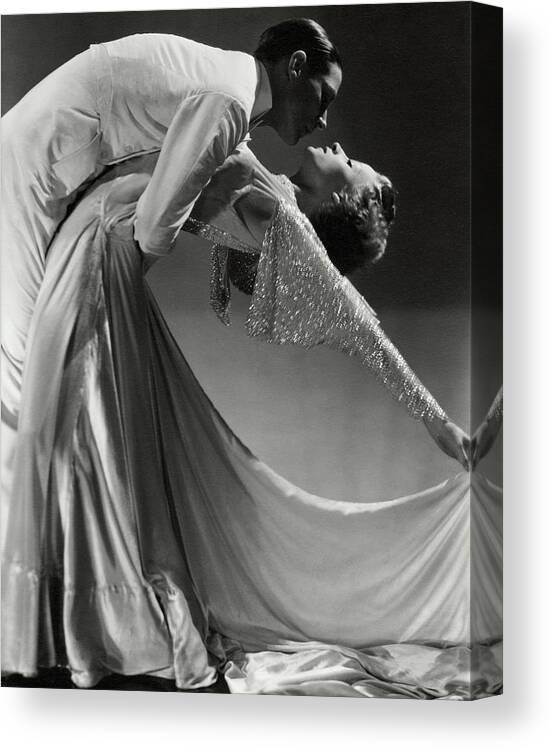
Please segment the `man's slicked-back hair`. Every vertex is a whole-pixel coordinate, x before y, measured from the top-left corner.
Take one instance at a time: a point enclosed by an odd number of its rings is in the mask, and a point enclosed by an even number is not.
[[[292,53],[298,50],[303,50],[306,54],[310,72],[314,75],[327,73],[331,64],[335,63],[342,69],[342,62],[338,51],[329,38],[323,27],[311,19],[305,18],[298,18],[284,21],[265,30],[262,34],[257,48],[254,54],[256,58],[265,63],[273,64],[284,58],[290,57]]]

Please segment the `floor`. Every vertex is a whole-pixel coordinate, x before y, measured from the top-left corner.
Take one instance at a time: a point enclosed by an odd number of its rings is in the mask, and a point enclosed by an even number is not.
[[[230,693],[222,675],[220,675],[216,683],[209,687],[191,691],[178,690],[174,681],[157,677],[141,676],[110,675],[102,680],[92,690],[116,690],[158,692],[195,692],[218,693]],[[71,681],[69,671],[59,668],[42,671],[36,678],[25,678],[18,675],[3,677],[1,683],[2,687],[29,688],[72,689],[78,689]]]

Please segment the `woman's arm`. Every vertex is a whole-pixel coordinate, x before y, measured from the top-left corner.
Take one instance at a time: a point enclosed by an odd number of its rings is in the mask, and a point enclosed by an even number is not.
[[[235,213],[230,210],[241,197],[251,190],[253,179],[253,168],[250,162],[244,158],[242,150],[236,150],[215,173],[196,201],[191,216],[199,221],[212,224],[217,222],[226,213]]]
[[[251,306],[246,324],[249,334],[276,343],[293,343],[308,347],[323,344],[359,358],[411,416],[424,421],[429,433],[442,450],[468,468],[469,437],[452,423],[438,403],[424,386],[386,335],[373,311],[352,284],[336,270],[307,218],[293,207],[280,203],[263,244]]]
[[[213,176],[197,200],[191,215],[192,222],[184,225],[184,230],[195,232],[193,223],[210,227],[213,237],[220,236],[216,240],[219,244],[223,242],[225,233],[234,240],[228,243],[231,248],[240,244],[260,250],[264,235],[272,217],[276,203],[276,199],[259,179],[259,171],[265,170],[245,144],[240,145]],[[205,236],[209,233],[204,231]]]
[[[308,347],[323,343],[360,359],[415,419],[422,419],[431,437],[443,451],[468,468],[469,437],[453,424],[386,336],[374,312],[350,282],[336,270],[307,218],[296,207],[284,201],[275,203],[272,195],[270,204],[271,220],[264,235],[252,301],[246,325],[249,334],[276,343],[293,343]],[[231,157],[220,172],[215,175],[195,215],[210,221],[210,226],[199,232],[219,245],[213,251],[212,305],[220,319],[227,325],[230,294],[228,279],[228,253],[224,245],[241,250],[235,243],[237,237],[244,237],[244,223],[239,213],[239,204],[229,213],[229,194],[234,190],[241,190],[247,178],[247,165],[239,157]],[[246,203],[248,212],[264,209],[255,192],[251,190],[239,203]],[[229,233],[227,237],[219,233],[224,229]]]
[[[485,418],[476,431],[471,440],[471,451],[473,468],[475,468],[479,462],[489,451],[494,443],[502,425],[503,409],[503,390],[501,386]]]

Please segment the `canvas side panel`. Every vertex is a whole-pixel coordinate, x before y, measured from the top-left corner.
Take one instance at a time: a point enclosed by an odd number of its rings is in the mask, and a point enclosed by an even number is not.
[[[502,410],[500,396],[502,385],[502,16],[502,8],[470,2],[470,69],[471,87],[470,130],[471,194],[470,248],[471,256],[471,431],[482,453],[491,446],[472,472],[471,561],[472,698],[477,698],[496,691],[497,683],[502,681],[501,639],[502,629]]]

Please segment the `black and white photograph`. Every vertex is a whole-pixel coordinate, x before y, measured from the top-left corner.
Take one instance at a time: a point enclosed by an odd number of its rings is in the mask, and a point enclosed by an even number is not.
[[[502,694],[502,381],[502,8],[471,2],[425,2],[38,13],[2,15],[2,235],[2,688],[269,696],[473,701]]]

